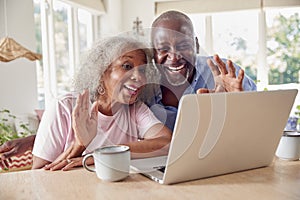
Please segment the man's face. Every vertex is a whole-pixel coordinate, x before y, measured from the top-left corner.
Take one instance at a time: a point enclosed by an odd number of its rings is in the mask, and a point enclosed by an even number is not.
[[[187,80],[190,81],[193,74],[193,68],[194,70],[196,52],[195,47],[195,43],[193,34],[193,30],[189,24],[176,20],[162,21],[156,24],[156,27],[153,27],[152,34],[152,41],[154,48],[154,59],[156,64],[158,68],[162,74],[162,78],[165,78],[170,84],[174,86],[178,86],[184,84]]]

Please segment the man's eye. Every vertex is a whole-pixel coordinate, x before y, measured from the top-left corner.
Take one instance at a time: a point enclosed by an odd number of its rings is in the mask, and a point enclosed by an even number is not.
[[[131,65],[127,63],[126,63],[122,65],[122,68],[126,70],[131,70],[133,68],[132,65]]]
[[[192,45],[186,44],[181,45],[177,46],[177,50],[179,51],[188,50],[192,48]]]

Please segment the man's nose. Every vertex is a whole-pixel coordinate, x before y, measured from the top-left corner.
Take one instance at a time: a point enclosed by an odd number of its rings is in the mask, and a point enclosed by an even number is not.
[[[175,49],[173,49],[169,51],[168,54],[168,59],[174,61],[181,59],[182,57],[181,53]]]

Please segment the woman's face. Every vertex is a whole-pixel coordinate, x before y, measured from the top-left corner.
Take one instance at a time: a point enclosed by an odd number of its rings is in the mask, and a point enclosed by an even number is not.
[[[134,50],[124,54],[113,62],[112,63],[105,72],[102,78],[105,88],[106,94],[108,98],[112,102],[118,102],[124,104],[133,104],[136,100],[146,82],[145,69],[147,61],[146,55],[145,55],[144,51],[140,50]]]

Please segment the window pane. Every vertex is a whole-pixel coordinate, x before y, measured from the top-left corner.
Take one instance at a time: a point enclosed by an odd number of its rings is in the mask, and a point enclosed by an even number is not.
[[[190,14],[189,17],[190,17],[192,21],[194,26],[194,30],[196,35],[197,36],[200,47],[205,51],[208,44],[206,43],[205,36],[205,15],[203,14]],[[207,52],[202,52],[205,53]]]
[[[296,8],[274,9],[266,10],[267,30],[267,62],[270,69],[269,74],[269,84],[299,83],[300,76],[299,72],[300,66],[299,62],[300,58],[300,11],[300,7]]]
[[[59,95],[65,92],[66,91],[70,91],[71,82],[71,78],[69,75],[70,66],[69,65],[69,54],[68,31],[68,12],[69,6],[59,1],[54,1],[53,7],[54,11],[54,34],[55,46],[56,68],[57,89],[58,95]]]
[[[60,95],[73,90],[72,83],[73,76],[80,59],[81,53],[91,46],[94,38],[93,25],[97,28],[96,36],[100,30],[99,21],[89,12],[82,9],[79,5],[70,4],[66,1],[56,0],[42,2],[46,4],[41,4],[39,0],[33,0],[35,7],[36,31],[40,33],[41,21],[43,25],[41,32],[47,34],[49,41],[44,44],[45,46],[43,53],[48,61],[50,62],[45,65],[41,62],[37,67],[39,101],[42,108],[52,97],[52,95],[44,95],[45,91],[51,91],[55,95]],[[41,45],[41,37],[37,32],[37,40],[39,48]],[[44,71],[48,72],[50,77],[44,80]],[[40,20],[41,16],[45,11],[47,12],[48,16],[42,15],[42,17],[50,17]],[[39,11],[40,5],[46,5],[41,7],[44,12]],[[98,23],[94,24],[92,19],[96,19]],[[48,9],[52,9],[54,12],[48,12]],[[53,18],[53,25],[52,21],[48,19]],[[49,98],[45,102],[45,97]],[[51,56],[54,54],[55,59]],[[51,43],[53,40],[53,48]],[[49,69],[52,65],[53,69]]]
[[[37,78],[37,85],[38,97],[39,109],[44,109],[45,105],[44,92],[44,77],[43,79],[44,74],[44,70],[42,60],[38,60],[37,62],[36,60]],[[41,22],[40,2],[39,0],[34,0],[34,13],[35,27],[35,31],[37,47],[36,52],[42,54],[42,49]]]
[[[248,11],[244,10],[246,11],[231,12],[212,14],[213,32],[213,44],[215,52],[221,56],[221,57],[231,59],[235,63],[239,64],[245,70],[246,74],[256,81],[257,60],[256,56],[258,52],[258,12],[255,10]]]
[[[80,9],[78,9],[78,15],[79,33],[79,37],[80,53],[81,53],[87,49],[89,45],[89,37],[91,30],[90,31],[91,17],[91,13],[90,15],[87,11]]]

